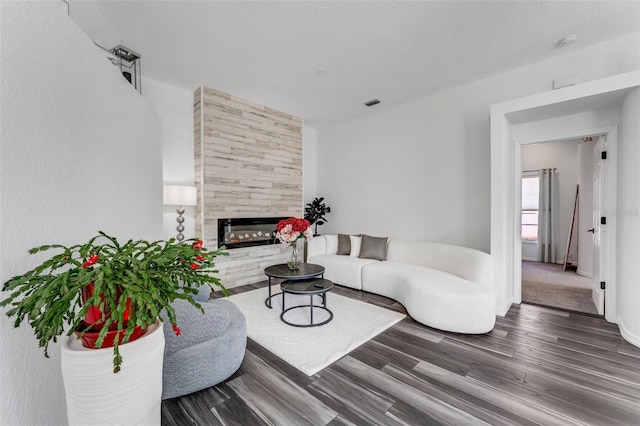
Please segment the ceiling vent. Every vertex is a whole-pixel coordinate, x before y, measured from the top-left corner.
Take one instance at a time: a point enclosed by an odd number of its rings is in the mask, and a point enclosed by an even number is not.
[[[365,106],[370,107],[376,105],[380,103],[380,100],[376,99],[374,99],[364,103]]]

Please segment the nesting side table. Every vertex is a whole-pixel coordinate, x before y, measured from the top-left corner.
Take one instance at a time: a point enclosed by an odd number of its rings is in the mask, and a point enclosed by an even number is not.
[[[272,308],[271,298],[281,293],[272,294],[272,278],[277,278],[291,281],[311,279],[317,277],[323,277],[325,270],[324,266],[308,263],[302,263],[297,270],[292,270],[285,264],[272,265],[264,269],[265,275],[267,275],[269,284],[268,296],[264,303],[268,308]]]

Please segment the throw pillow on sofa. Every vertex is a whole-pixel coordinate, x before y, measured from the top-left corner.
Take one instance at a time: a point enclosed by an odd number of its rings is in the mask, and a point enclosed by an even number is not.
[[[361,238],[361,243],[360,248],[359,257],[365,259],[386,260],[387,252],[387,242],[388,238],[374,237],[363,234]]]
[[[338,236],[336,235],[327,235],[325,236],[326,246],[326,253],[329,254],[335,254],[337,253],[338,243]]]
[[[358,236],[350,236],[350,244],[351,248],[350,253],[349,253],[351,257],[358,257],[360,253],[361,238],[359,234]]]
[[[337,255],[349,255],[351,251],[351,248],[350,235],[338,234],[338,242]]]

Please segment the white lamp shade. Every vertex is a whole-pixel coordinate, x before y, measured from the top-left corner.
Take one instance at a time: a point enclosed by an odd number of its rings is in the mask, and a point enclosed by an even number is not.
[[[163,201],[165,205],[190,206],[195,206],[197,203],[197,188],[192,186],[169,185],[165,185],[163,189]]]

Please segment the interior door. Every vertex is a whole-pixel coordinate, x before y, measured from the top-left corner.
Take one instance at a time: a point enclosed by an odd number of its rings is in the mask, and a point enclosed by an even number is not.
[[[605,272],[604,254],[602,248],[602,241],[606,236],[606,226],[601,226],[601,217],[605,216],[602,211],[602,206],[604,203],[604,190],[605,186],[603,182],[605,175],[606,162],[602,158],[602,152],[606,151],[606,137],[601,135],[594,148],[594,159],[593,163],[594,167],[593,180],[593,228],[589,231],[593,232],[593,248],[594,252],[593,267],[593,279],[592,298],[599,314],[604,316],[605,308],[605,289],[601,289],[601,282],[605,281]]]

